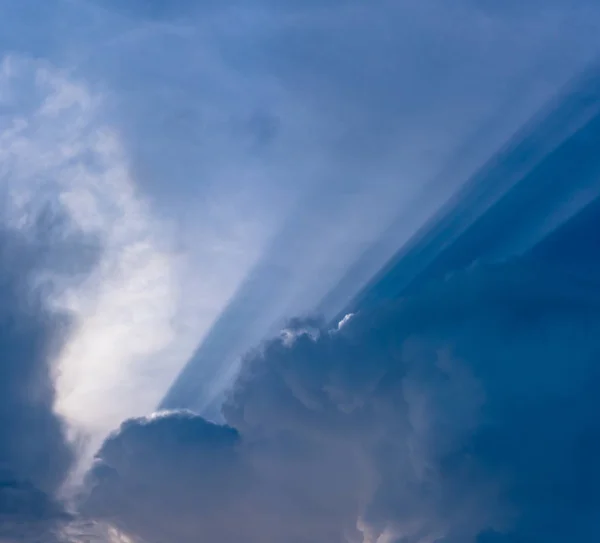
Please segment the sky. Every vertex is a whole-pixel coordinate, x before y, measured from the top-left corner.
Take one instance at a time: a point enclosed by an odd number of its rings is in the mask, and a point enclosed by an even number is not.
[[[205,540],[292,543],[549,543],[600,538],[600,420],[598,413],[600,184],[600,6],[591,0],[506,2],[479,0],[254,0],[0,0],[0,373],[0,542],[190,543]]]

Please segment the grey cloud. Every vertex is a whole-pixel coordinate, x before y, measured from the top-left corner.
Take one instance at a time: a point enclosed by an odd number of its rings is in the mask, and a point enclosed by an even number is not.
[[[67,315],[49,309],[45,298],[52,287],[49,281],[52,273],[74,275],[83,274],[95,260],[87,243],[77,236],[68,234],[68,225],[59,213],[46,209],[26,231],[16,231],[4,226],[0,232],[0,374],[0,539],[11,541],[55,541],[70,518],[55,497],[73,462],[74,452],[66,439],[64,423],[53,412],[54,395],[52,362],[69,330],[70,320]],[[73,251],[81,257],[73,257]]]
[[[298,474],[314,475],[310,469],[311,462],[300,458],[289,458],[286,452],[294,450],[284,441],[279,445],[280,450],[265,449],[260,440],[246,444],[235,429],[214,425],[191,413],[179,412],[144,420],[140,419],[126,422],[117,434],[108,440],[99,452],[100,461],[90,476],[93,489],[81,510],[88,518],[113,524],[128,535],[139,537],[146,541],[163,541],[175,538],[181,541],[197,541],[199,537],[227,541],[308,541],[317,534],[318,539],[339,540],[331,526],[330,514],[339,512],[334,504],[325,511],[312,502],[311,496],[303,496],[305,489],[295,490]],[[316,513],[305,518],[302,524],[297,523],[297,511],[307,506]],[[331,455],[324,451],[322,461]],[[292,466],[294,473],[287,471]]]
[[[600,498],[596,460],[600,451],[597,388],[600,375],[595,365],[600,348],[600,299],[595,292],[533,262],[522,260],[487,268],[476,267],[426,287],[395,303],[355,315],[339,330],[314,332],[315,323],[293,323],[292,330],[247,356],[243,370],[223,410],[228,426],[216,426],[190,413],[167,413],[155,418],[129,421],[103,445],[89,482],[92,490],[82,509],[89,516],[114,523],[119,529],[149,541],[196,541],[198,537],[231,541],[347,541],[419,543],[438,541],[443,543],[502,541],[555,542],[569,540],[569,533],[591,541],[597,534]]]
[[[36,541],[52,543],[60,540],[63,529],[72,521],[72,517],[65,512],[59,503],[30,483],[14,479],[10,473],[0,473],[0,541]]]

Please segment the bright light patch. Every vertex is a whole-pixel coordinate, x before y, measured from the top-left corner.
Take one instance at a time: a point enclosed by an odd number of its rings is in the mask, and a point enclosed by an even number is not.
[[[354,314],[352,313],[347,313],[339,322],[337,328],[338,331],[342,329],[354,316]]]

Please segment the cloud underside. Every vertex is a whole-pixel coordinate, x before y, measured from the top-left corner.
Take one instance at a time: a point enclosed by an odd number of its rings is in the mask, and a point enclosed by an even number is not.
[[[89,480],[91,490],[82,507],[85,514],[148,542],[214,540],[226,542],[379,542],[424,543],[553,542],[596,538],[600,532],[600,473],[597,467],[600,443],[597,357],[600,349],[600,298],[593,292],[532,262],[518,261],[462,272],[379,309],[355,314],[334,332],[312,322],[297,322],[284,334],[246,357],[243,370],[222,410],[228,425],[218,426],[188,412],[166,412],[149,418],[129,420],[103,445]]]

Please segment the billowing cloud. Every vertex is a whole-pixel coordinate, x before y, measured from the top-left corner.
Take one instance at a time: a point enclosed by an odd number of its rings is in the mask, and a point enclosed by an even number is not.
[[[381,307],[354,315],[338,329],[328,330],[314,322],[293,324],[281,338],[268,342],[246,358],[244,368],[222,410],[228,426],[217,426],[189,412],[171,412],[126,422],[103,446],[89,481],[91,491],[82,508],[87,515],[110,522],[122,532],[146,541],[195,541],[200,537],[234,543],[239,541],[444,543],[591,540],[598,536],[600,504],[596,463],[600,449],[597,388],[600,376],[596,364],[600,346],[600,300],[594,291],[534,262],[522,260],[486,268],[474,267]]]

